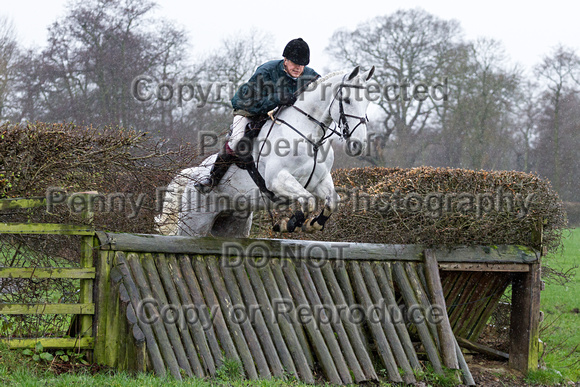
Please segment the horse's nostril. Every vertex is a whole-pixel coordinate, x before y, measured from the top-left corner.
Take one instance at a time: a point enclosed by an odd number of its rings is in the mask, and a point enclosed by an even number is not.
[[[361,155],[362,153],[363,148],[362,143],[358,140],[349,139],[346,143],[346,147],[345,152],[350,156],[356,157]]]

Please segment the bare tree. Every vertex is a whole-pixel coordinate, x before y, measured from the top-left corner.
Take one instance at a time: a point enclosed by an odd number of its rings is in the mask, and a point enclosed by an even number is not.
[[[494,40],[481,38],[466,46],[464,61],[452,75],[452,95],[444,113],[438,109],[439,114],[446,114],[441,119],[441,145],[453,166],[477,169],[507,169],[511,165],[513,153],[513,112],[521,75],[518,68],[508,68],[506,56],[500,43]]]
[[[544,141],[549,141],[551,145],[550,155],[551,154],[553,172],[550,175],[555,188],[559,193],[562,183],[562,108],[565,101],[565,97],[569,98],[578,91],[580,71],[580,59],[574,50],[561,46],[557,46],[550,55],[545,56],[542,61],[535,69],[535,73],[545,86],[544,100],[549,104],[549,121],[544,129]]]
[[[530,172],[532,165],[531,154],[539,132],[539,128],[542,111],[538,83],[529,80],[522,84],[517,97],[515,132],[515,150],[517,159],[516,162],[516,168],[525,172]]]
[[[199,57],[189,73],[183,81],[196,86],[194,98],[183,106],[182,119],[188,123],[187,127],[182,127],[179,136],[196,142],[200,133],[213,132],[224,137],[231,123],[232,113],[231,98],[241,84],[249,79],[259,65],[268,60],[277,59],[272,54],[272,38],[263,32],[253,29],[246,33],[239,33],[223,40],[220,46],[211,52]]]
[[[201,71],[201,75],[207,82],[220,83],[223,85],[224,93],[220,94],[220,98],[209,102],[217,106],[224,106],[229,109],[231,105],[229,100],[240,85],[249,79],[258,66],[269,60],[274,59],[272,47],[273,42],[271,36],[256,29],[253,29],[246,33],[239,33],[223,40],[221,46],[216,50],[203,59],[199,66]]]
[[[0,16],[0,120],[5,119],[8,113],[9,103],[9,98],[14,80],[15,74],[15,65],[17,54],[17,44],[13,24],[6,16]]]
[[[423,88],[417,89],[420,83],[432,91],[435,85],[444,85],[446,76],[445,71],[456,59],[460,52],[461,29],[457,21],[440,19],[420,9],[399,10],[391,15],[377,17],[358,26],[354,31],[340,30],[334,33],[327,51],[341,64],[372,66],[377,66],[374,78],[377,82],[381,91],[380,98],[376,103],[384,115],[382,129],[378,134],[386,140],[395,141],[396,145],[390,150],[398,154],[396,158],[404,167],[413,165],[422,148],[417,142],[417,138],[425,132],[429,125],[435,106],[445,103],[443,86],[438,97],[431,93],[421,93]],[[379,159],[376,164],[381,164]]]
[[[50,26],[47,46],[34,61],[35,52],[27,53],[31,60],[22,66],[20,88],[20,96],[25,99],[36,98],[42,102],[34,106],[27,104],[36,111],[28,111],[27,119],[39,119],[47,121],[73,121],[78,123],[105,124],[118,124],[153,131],[162,129],[166,122],[154,118],[157,113],[155,104],[142,104],[133,97],[131,87],[135,77],[144,74],[157,79],[163,78],[183,65],[185,34],[168,24],[151,18],[150,14],[155,4],[146,0],[78,0],[69,4],[67,15]]]

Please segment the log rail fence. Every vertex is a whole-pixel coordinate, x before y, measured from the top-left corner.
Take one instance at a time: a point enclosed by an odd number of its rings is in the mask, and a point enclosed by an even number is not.
[[[431,248],[419,245],[399,245],[264,239],[228,239],[126,234],[97,231],[88,226],[24,223],[0,223],[0,233],[77,235],[81,237],[80,268],[22,268],[0,267],[0,278],[80,278],[80,295],[78,304],[0,304],[0,314],[77,314],[80,325],[77,336],[70,338],[1,338],[11,348],[33,347],[38,341],[46,348],[76,348],[88,351],[95,361],[122,369],[172,374],[175,378],[213,375],[226,358],[239,360],[248,379],[292,376],[312,384],[321,377],[337,385],[377,379],[381,373],[394,382],[413,383],[423,360],[429,361],[436,372],[443,372],[443,367],[459,370],[465,384],[474,384],[461,349],[479,350],[495,356],[509,358],[510,366],[524,372],[537,368],[540,288],[540,252],[527,247],[514,245]],[[509,354],[483,347],[476,342],[504,291],[511,283],[512,293]],[[0,210],[46,206],[45,198],[0,200]],[[435,323],[436,305],[444,309]],[[90,219],[92,215],[88,210],[83,216]],[[304,318],[309,311],[315,318]],[[397,318],[397,312],[408,319]]]

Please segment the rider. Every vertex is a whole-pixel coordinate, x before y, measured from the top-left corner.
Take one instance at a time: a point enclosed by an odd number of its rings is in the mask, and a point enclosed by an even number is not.
[[[293,105],[297,98],[296,93],[319,76],[314,70],[305,66],[309,64],[310,51],[308,45],[301,37],[290,41],[284,48],[282,60],[273,60],[260,65],[250,79],[238,89],[231,101],[233,108],[234,118],[230,130],[229,138],[223,151],[219,153],[209,175],[195,184],[196,189],[202,193],[208,193],[217,185],[231,164],[238,157],[247,158],[249,156],[247,147],[242,144],[241,140],[245,137],[254,138],[270,112],[277,107]]]

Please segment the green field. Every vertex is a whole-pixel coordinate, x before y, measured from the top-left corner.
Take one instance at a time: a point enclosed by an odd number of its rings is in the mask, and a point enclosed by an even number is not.
[[[544,263],[554,269],[564,272],[570,270],[571,281],[561,285],[555,280],[548,280],[545,289],[541,295],[541,309],[544,313],[545,318],[542,324],[540,337],[546,344],[546,350],[544,358],[545,364],[548,369],[559,371],[564,377],[576,381],[580,381],[580,270],[574,268],[580,266],[580,227],[564,233],[564,247],[562,253],[552,254],[544,259]]]

